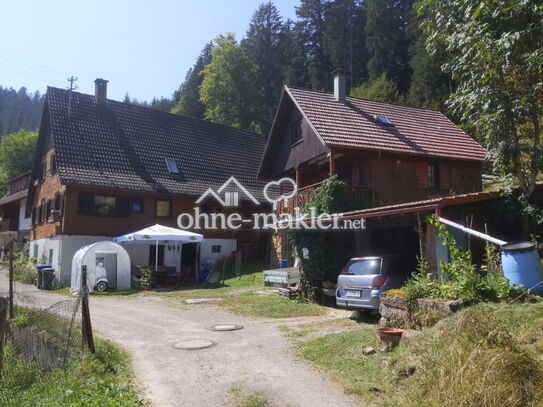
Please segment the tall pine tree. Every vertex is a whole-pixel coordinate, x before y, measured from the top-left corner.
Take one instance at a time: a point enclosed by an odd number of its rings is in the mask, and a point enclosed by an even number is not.
[[[452,90],[452,80],[450,76],[442,70],[442,66],[446,63],[447,59],[446,51],[442,49],[437,50],[431,55],[428,53],[425,42],[427,37],[420,28],[422,16],[413,20],[409,27],[408,33],[413,40],[409,50],[410,56],[410,66],[412,70],[412,74],[411,83],[407,99],[409,103],[417,106],[435,108],[445,112],[447,108],[445,104]]]
[[[326,34],[325,51],[330,57],[331,67],[344,69],[348,73],[347,78],[347,84],[349,89],[359,82],[367,77],[366,69],[367,61],[367,54],[365,40],[365,9],[362,0],[335,0],[327,4],[325,20],[326,24]]]
[[[22,87],[18,91],[12,88],[4,88],[0,85],[0,136],[6,134],[15,132],[21,129],[35,130],[39,127],[43,108],[44,96],[38,92],[32,94],[28,92],[26,88]]]
[[[384,74],[390,79],[394,81],[400,93],[405,93],[409,90],[411,71],[409,60],[409,38],[407,31],[412,14],[413,0],[366,0],[367,19],[366,26],[366,43],[369,56],[368,71],[370,79],[374,79]]]
[[[305,34],[308,63],[309,78],[310,86],[314,89],[329,89],[331,86],[330,73],[334,69],[325,48],[326,25],[325,21],[326,9],[329,3],[324,0],[301,0],[300,6],[296,7],[296,13],[300,20],[301,27]]]
[[[256,66],[254,82],[257,86],[259,103],[263,115],[259,119],[259,125],[265,135],[270,130],[284,80],[285,50],[284,46],[285,38],[285,28],[278,10],[270,0],[260,6],[253,15],[245,38],[241,44],[247,55]]]
[[[308,62],[306,46],[306,36],[301,23],[287,20],[285,27],[285,40],[283,44],[285,55],[285,59],[287,64],[285,68],[285,83],[290,86],[305,87],[311,87],[310,83],[308,69]]]
[[[172,113],[180,114],[202,119],[205,117],[206,106],[200,101],[200,86],[203,80],[203,78],[201,74],[206,65],[210,63],[212,58],[211,51],[213,46],[213,42],[209,42],[205,46],[198,57],[194,65],[187,73],[184,81],[177,92],[173,94],[176,102],[172,110]]]

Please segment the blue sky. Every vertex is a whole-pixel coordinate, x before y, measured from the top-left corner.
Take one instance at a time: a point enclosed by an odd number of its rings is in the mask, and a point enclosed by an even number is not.
[[[67,87],[66,76],[73,75],[78,77],[77,85],[82,93],[93,93],[95,78],[102,77],[109,80],[108,97],[121,100],[126,93],[141,100],[148,100],[155,96],[170,96],[183,80],[186,72],[193,64],[204,44],[224,32],[235,32],[238,40],[245,34],[251,16],[262,0],[94,0],[90,1],[76,0],[4,0],[2,6],[2,22],[0,26],[0,86],[18,88],[25,85],[30,91],[39,90],[44,91],[47,86]],[[275,0],[275,4],[284,18],[295,18],[296,0]]]

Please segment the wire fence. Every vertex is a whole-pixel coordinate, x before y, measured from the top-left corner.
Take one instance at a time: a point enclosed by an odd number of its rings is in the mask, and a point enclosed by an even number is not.
[[[13,292],[13,316],[9,319],[9,292],[0,292],[0,406],[15,406],[21,401],[14,401],[18,396],[14,388],[18,386],[28,387],[28,383],[24,385],[25,381],[31,376],[34,384],[38,383],[40,379],[53,369],[65,369],[73,359],[82,358],[87,346],[84,318],[84,295],[72,296],[34,290],[36,291]]]

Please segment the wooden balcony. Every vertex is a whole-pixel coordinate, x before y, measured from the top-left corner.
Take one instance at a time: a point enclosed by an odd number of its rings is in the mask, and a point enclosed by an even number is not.
[[[373,206],[373,202],[372,189],[366,186],[344,185],[342,192],[342,198],[350,204],[349,210],[353,210],[367,208]],[[295,196],[287,201],[287,206],[279,208],[279,213],[291,214],[295,214],[295,209],[298,208],[303,209],[306,204],[311,201],[317,188],[321,186],[322,182],[320,182],[312,185],[300,188]]]
[[[7,218],[9,219],[4,219],[0,221],[0,233],[3,232],[14,232],[18,231],[18,219],[16,218]]]

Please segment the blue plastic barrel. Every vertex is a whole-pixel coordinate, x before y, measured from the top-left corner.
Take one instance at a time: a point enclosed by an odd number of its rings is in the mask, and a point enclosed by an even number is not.
[[[280,268],[286,268],[290,267],[288,265],[288,260],[282,259],[284,260],[280,260]]]
[[[511,285],[515,284],[519,284],[529,289],[532,294],[543,294],[543,283],[539,284],[543,279],[543,271],[539,256],[532,242],[516,242],[506,244],[501,247],[502,266],[505,277],[509,280]]]

